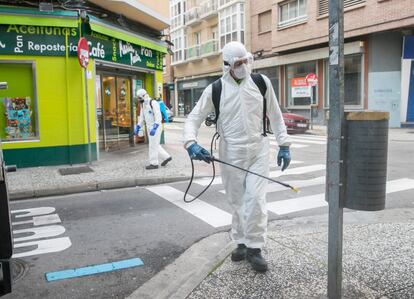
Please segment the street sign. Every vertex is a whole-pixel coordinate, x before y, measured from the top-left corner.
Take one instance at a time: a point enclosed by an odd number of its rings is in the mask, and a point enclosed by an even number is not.
[[[87,41],[86,38],[82,37],[79,40],[77,49],[78,59],[80,64],[82,68],[86,68],[89,62],[89,46]]]
[[[318,78],[316,74],[312,73],[309,73],[306,77],[305,79],[308,85],[314,87],[312,86],[317,86],[318,82]]]

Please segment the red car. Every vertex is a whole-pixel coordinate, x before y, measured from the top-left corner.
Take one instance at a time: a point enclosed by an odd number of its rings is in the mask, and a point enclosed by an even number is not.
[[[288,133],[302,133],[306,132],[309,128],[309,120],[301,115],[297,114],[291,113],[284,108],[281,108],[283,116],[284,121],[287,128]]]

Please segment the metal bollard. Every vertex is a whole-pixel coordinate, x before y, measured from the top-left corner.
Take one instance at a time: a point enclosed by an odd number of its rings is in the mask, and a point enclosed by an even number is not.
[[[370,211],[376,211],[385,209],[387,169],[388,139],[388,128],[389,112],[347,112],[346,117],[346,183],[344,207],[355,210]]]

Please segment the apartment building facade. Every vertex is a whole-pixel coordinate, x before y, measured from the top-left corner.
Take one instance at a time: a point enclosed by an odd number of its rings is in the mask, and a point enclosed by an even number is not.
[[[196,104],[204,89],[222,75],[222,61],[220,50],[227,42],[234,41],[244,42],[245,5],[244,0],[170,0],[171,27],[170,32],[171,40],[174,45],[171,65],[174,76],[174,114],[181,116],[187,115]]]
[[[410,126],[414,124],[414,70],[412,62],[414,58],[414,7],[411,0],[344,0],[345,14],[345,110],[390,111],[390,127]],[[272,82],[281,106],[297,113],[309,116],[313,104],[312,115],[316,123],[326,123],[329,111],[329,99],[328,0],[257,0],[247,6],[246,35],[251,52],[255,54],[255,70],[268,75]],[[313,89],[303,86],[304,79],[310,72],[318,75],[318,85]]]

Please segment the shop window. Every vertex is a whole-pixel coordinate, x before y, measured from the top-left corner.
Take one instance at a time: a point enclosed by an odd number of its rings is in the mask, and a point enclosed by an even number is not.
[[[280,27],[288,26],[306,20],[307,16],[307,0],[290,0],[279,4],[279,21],[278,23]]]
[[[316,105],[318,101],[317,94],[317,88],[311,88],[305,85],[305,77],[310,73],[317,73],[317,68],[315,60],[310,62],[305,62],[286,66],[286,85],[286,95],[287,103],[289,108],[299,108],[308,107],[311,103]]]
[[[362,67],[363,63],[362,54],[355,55],[350,55],[345,57],[344,60],[344,101],[345,107],[349,109],[356,108],[362,108],[363,106],[362,98],[363,88],[363,69]],[[325,107],[328,108],[329,106],[329,65],[328,61],[325,61],[325,102]]]
[[[269,10],[258,15],[258,33],[262,33],[267,32],[271,30],[271,10]]]
[[[12,62],[2,61],[0,64],[0,75],[1,81],[6,81],[8,84],[8,89],[4,90],[0,90],[0,138],[4,141],[13,141],[38,139],[39,135],[38,128],[37,102],[35,72],[35,62]]]

